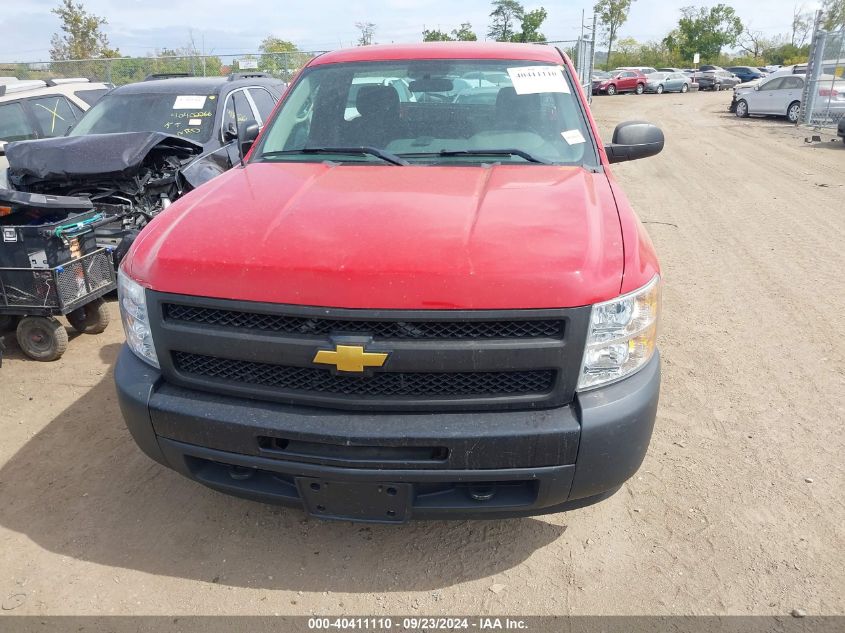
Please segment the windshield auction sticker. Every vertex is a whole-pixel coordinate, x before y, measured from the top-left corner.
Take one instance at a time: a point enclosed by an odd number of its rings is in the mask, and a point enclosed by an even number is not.
[[[560,67],[554,66],[532,66],[526,67],[507,68],[507,71],[517,95],[544,93],[569,93],[570,91]]]
[[[206,97],[203,95],[178,95],[176,98],[172,109],[176,110],[181,109],[201,110],[205,106]]]

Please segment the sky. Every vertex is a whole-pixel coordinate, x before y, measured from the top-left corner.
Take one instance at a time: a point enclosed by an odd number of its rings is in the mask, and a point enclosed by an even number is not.
[[[229,2],[186,0],[81,0],[88,11],[107,19],[105,30],[113,47],[117,47],[123,55],[144,56],[164,47],[173,48],[184,46],[193,34],[195,44],[209,54],[235,54],[255,51],[264,37],[270,34],[294,42],[302,50],[327,50],[353,45],[357,39],[356,22],[366,21],[376,24],[375,42],[380,43],[420,41],[423,28],[436,28],[449,31],[469,21],[480,39],[484,38],[489,24],[490,2],[485,0],[317,0],[311,2],[294,2],[282,0],[233,0]],[[688,0],[634,0],[627,23],[620,29],[620,37],[632,37],[640,41],[659,40],[677,24],[681,7],[693,4],[708,6],[721,1],[734,7],[741,19],[753,29],[771,35],[789,32],[794,6],[803,4],[809,11],[818,7],[819,2],[793,0],[717,0],[711,2]],[[0,62],[49,60],[50,36],[59,30],[59,20],[49,12],[59,0],[0,0]],[[549,14],[542,30],[549,40],[573,40],[579,35],[582,9],[591,17],[592,0],[530,0],[523,3],[527,10],[543,6]]]

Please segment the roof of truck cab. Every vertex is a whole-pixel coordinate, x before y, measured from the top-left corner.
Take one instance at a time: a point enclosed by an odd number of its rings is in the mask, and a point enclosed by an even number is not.
[[[500,59],[533,61],[560,64],[562,60],[561,54],[556,48],[546,45],[488,42],[429,42],[425,43],[379,45],[364,46],[334,51],[316,57],[309,65],[314,66],[334,63],[403,60],[450,59]]]

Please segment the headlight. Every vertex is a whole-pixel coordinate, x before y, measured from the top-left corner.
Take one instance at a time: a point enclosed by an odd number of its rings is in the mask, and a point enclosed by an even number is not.
[[[144,287],[137,283],[120,270],[118,274],[118,292],[120,312],[127,342],[131,350],[144,361],[158,368],[159,365],[151,334]]]
[[[592,305],[590,324],[577,388],[582,391],[619,380],[632,374],[644,366],[654,355],[661,298],[660,277],[656,275],[650,282],[638,290],[609,301]]]

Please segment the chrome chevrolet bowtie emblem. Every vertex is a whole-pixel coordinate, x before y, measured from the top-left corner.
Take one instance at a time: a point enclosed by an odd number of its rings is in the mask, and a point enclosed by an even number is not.
[[[363,346],[345,345],[337,345],[334,351],[321,350],[316,353],[313,362],[319,364],[334,365],[338,371],[362,373],[366,367],[382,367],[388,358],[388,353],[366,352]]]

